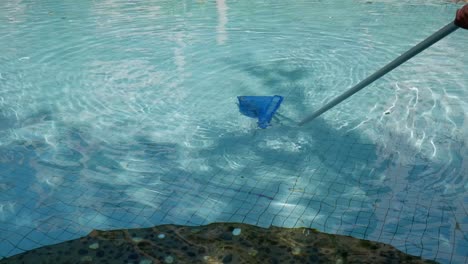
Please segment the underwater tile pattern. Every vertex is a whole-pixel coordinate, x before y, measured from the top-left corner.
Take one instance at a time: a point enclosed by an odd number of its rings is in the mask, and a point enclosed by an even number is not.
[[[0,173],[0,257],[6,257],[35,248],[83,236],[95,229],[108,230],[170,224],[198,226],[216,222],[237,222],[263,227],[303,227],[387,243],[405,252],[443,263],[468,263],[467,127],[468,63],[466,54],[466,32],[456,32],[348,101],[303,127],[296,125],[308,113],[351,86],[451,20],[458,5],[439,1],[343,1],[337,9],[335,1],[122,1],[49,1],[0,1]],[[235,103],[238,95],[281,95],[285,98],[270,128],[258,129],[255,121],[240,114]]]
[[[190,168],[193,164],[163,173],[152,174],[150,184],[116,191],[108,183],[88,181],[74,181],[72,176],[59,182],[55,189],[31,191],[37,184],[28,185],[26,179],[34,176],[26,165],[7,171],[2,171],[2,175],[15,175],[15,183],[4,189],[1,196],[3,200],[9,199],[7,193],[22,192],[22,200],[10,202],[11,207],[3,206],[3,212],[11,210],[14,221],[1,220],[1,235],[0,247],[3,256],[9,256],[42,246],[60,242],[84,235],[95,229],[107,230],[111,229],[145,227],[162,224],[201,225],[217,222],[234,222],[266,227],[307,227],[334,234],[339,234],[388,243],[407,253],[446,263],[465,263],[468,244],[465,231],[468,226],[468,216],[464,208],[464,201],[454,200],[438,195],[430,188],[412,191],[418,183],[407,180],[422,174],[417,166],[401,167],[396,159],[386,160],[380,168],[376,167],[376,145],[347,133],[330,140],[328,131],[321,129],[319,121],[313,128],[317,146],[305,147],[282,155],[282,149],[265,151],[260,147],[253,146],[250,137],[237,137],[235,147],[230,142],[225,150],[226,155],[243,146],[256,153],[253,160],[239,156],[235,167],[226,167],[226,159],[216,153],[198,158],[194,162],[209,162],[204,173],[195,173]],[[252,141],[261,146],[265,138]],[[275,129],[258,133],[276,133]],[[310,155],[312,151],[321,153],[315,156]],[[39,192],[50,192],[42,197]]]

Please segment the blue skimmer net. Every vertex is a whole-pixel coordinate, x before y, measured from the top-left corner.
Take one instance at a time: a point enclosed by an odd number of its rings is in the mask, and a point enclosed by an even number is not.
[[[275,95],[273,96],[238,96],[239,106],[239,110],[243,115],[254,118],[258,118],[258,126],[263,129],[268,127],[272,118],[277,110],[280,106],[283,100],[283,96]]]

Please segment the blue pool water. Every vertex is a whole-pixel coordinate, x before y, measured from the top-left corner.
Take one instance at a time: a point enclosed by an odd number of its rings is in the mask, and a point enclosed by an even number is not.
[[[468,31],[459,30],[307,126],[298,127],[297,122],[328,101],[451,21],[459,5],[438,1],[305,1],[163,0],[141,1],[3,0],[0,6],[0,257],[82,236],[94,229],[110,229],[172,224],[200,225],[215,222],[241,222],[260,226],[305,227],[388,243],[405,252],[446,263],[468,263],[468,57],[466,50]],[[285,96],[273,125],[265,130],[258,129],[255,120],[239,114],[236,102],[238,95],[275,95]]]

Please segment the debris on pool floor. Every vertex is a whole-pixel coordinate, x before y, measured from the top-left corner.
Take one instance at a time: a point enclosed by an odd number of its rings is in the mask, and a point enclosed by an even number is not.
[[[54,245],[46,246],[0,260],[1,264],[14,263],[133,263],[140,264],[165,263],[316,263],[437,263],[406,254],[391,246],[381,243],[358,239],[346,236],[326,234],[313,229],[303,228],[287,228],[271,227],[267,229],[245,224],[227,223],[216,223],[204,226],[192,226],[162,225],[151,228],[135,229],[127,229],[111,231],[93,231],[87,236]]]

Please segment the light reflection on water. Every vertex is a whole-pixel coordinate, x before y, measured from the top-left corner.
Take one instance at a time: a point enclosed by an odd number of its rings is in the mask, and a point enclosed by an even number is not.
[[[463,55],[466,32],[456,32],[306,127],[298,128],[296,122],[328,100],[350,87],[451,20],[457,5],[381,1],[344,3],[338,9],[333,2],[243,2],[219,1],[147,1],[143,3],[115,1],[69,3],[54,1],[35,3],[9,1],[0,3],[0,48],[4,51],[0,55],[0,237],[9,239],[0,242],[2,256],[84,235],[92,229],[141,227],[168,223],[196,225],[222,221],[242,222],[262,226],[306,227],[390,243],[407,252],[444,262],[463,261],[466,245],[466,176],[467,102],[466,75],[468,64]],[[254,121],[239,114],[235,102],[237,95],[274,95],[286,96],[278,118],[268,130],[257,130]]]

